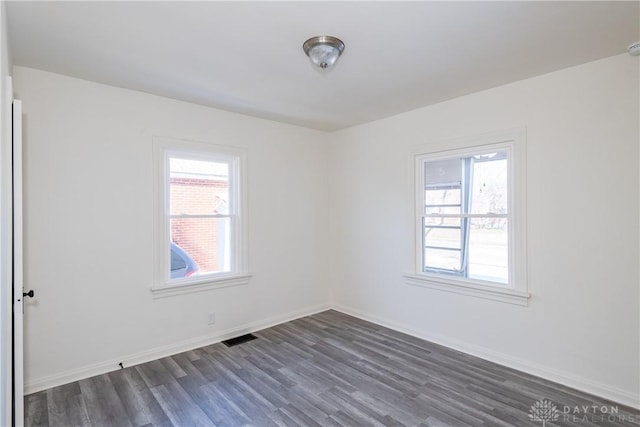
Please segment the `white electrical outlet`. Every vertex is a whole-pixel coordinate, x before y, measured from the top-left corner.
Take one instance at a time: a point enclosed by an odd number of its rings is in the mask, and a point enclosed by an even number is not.
[[[209,313],[208,314],[207,323],[208,325],[212,325],[216,323],[216,314],[213,312]]]

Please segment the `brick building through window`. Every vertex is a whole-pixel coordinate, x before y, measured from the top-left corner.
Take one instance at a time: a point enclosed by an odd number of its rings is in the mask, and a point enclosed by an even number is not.
[[[229,243],[230,217],[211,217],[211,215],[228,215],[229,191],[229,164],[177,158],[171,158],[170,163],[170,232],[171,240],[185,250],[197,264],[200,274],[229,271]]]

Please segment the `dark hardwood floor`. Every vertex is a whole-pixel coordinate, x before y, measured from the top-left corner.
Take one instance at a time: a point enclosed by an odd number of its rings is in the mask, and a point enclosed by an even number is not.
[[[548,420],[545,426],[640,426],[640,412],[620,406],[616,408],[615,404],[574,390],[333,311],[327,311],[257,332],[258,339],[230,348],[220,343],[25,396],[26,426],[33,426],[320,426],[543,426],[542,419]],[[542,399],[553,402],[558,411],[538,412],[539,420],[530,420],[530,411],[535,402]],[[575,406],[592,408],[585,412],[573,413]],[[563,414],[565,406],[571,409],[571,415]]]

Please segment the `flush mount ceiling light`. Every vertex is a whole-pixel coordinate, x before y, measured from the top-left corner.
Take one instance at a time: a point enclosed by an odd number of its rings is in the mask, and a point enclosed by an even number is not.
[[[303,43],[303,49],[305,53],[310,59],[313,65],[321,69],[327,69],[333,66],[344,50],[345,46],[341,40],[332,36],[317,36],[309,39]]]

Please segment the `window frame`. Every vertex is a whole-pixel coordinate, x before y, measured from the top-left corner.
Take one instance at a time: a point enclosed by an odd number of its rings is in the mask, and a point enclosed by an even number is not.
[[[454,140],[445,141],[415,148],[412,152],[412,193],[414,204],[412,215],[414,219],[414,272],[405,274],[406,283],[445,291],[526,306],[530,297],[527,286],[526,247],[526,130],[522,128]],[[508,191],[508,284],[439,273],[424,271],[423,266],[424,259],[423,246],[425,207],[425,161],[485,154],[489,151],[508,151],[507,187]]]
[[[246,232],[247,228],[246,149],[215,144],[155,136],[153,141],[154,185],[154,219],[154,280],[151,288],[154,298],[201,291],[217,288],[247,284],[250,277],[248,273],[247,239]],[[230,247],[231,259],[229,272],[212,273],[171,280],[170,275],[170,225],[172,216],[170,210],[170,158],[175,158],[226,163],[229,165],[229,215],[215,215],[216,216],[230,218]]]

